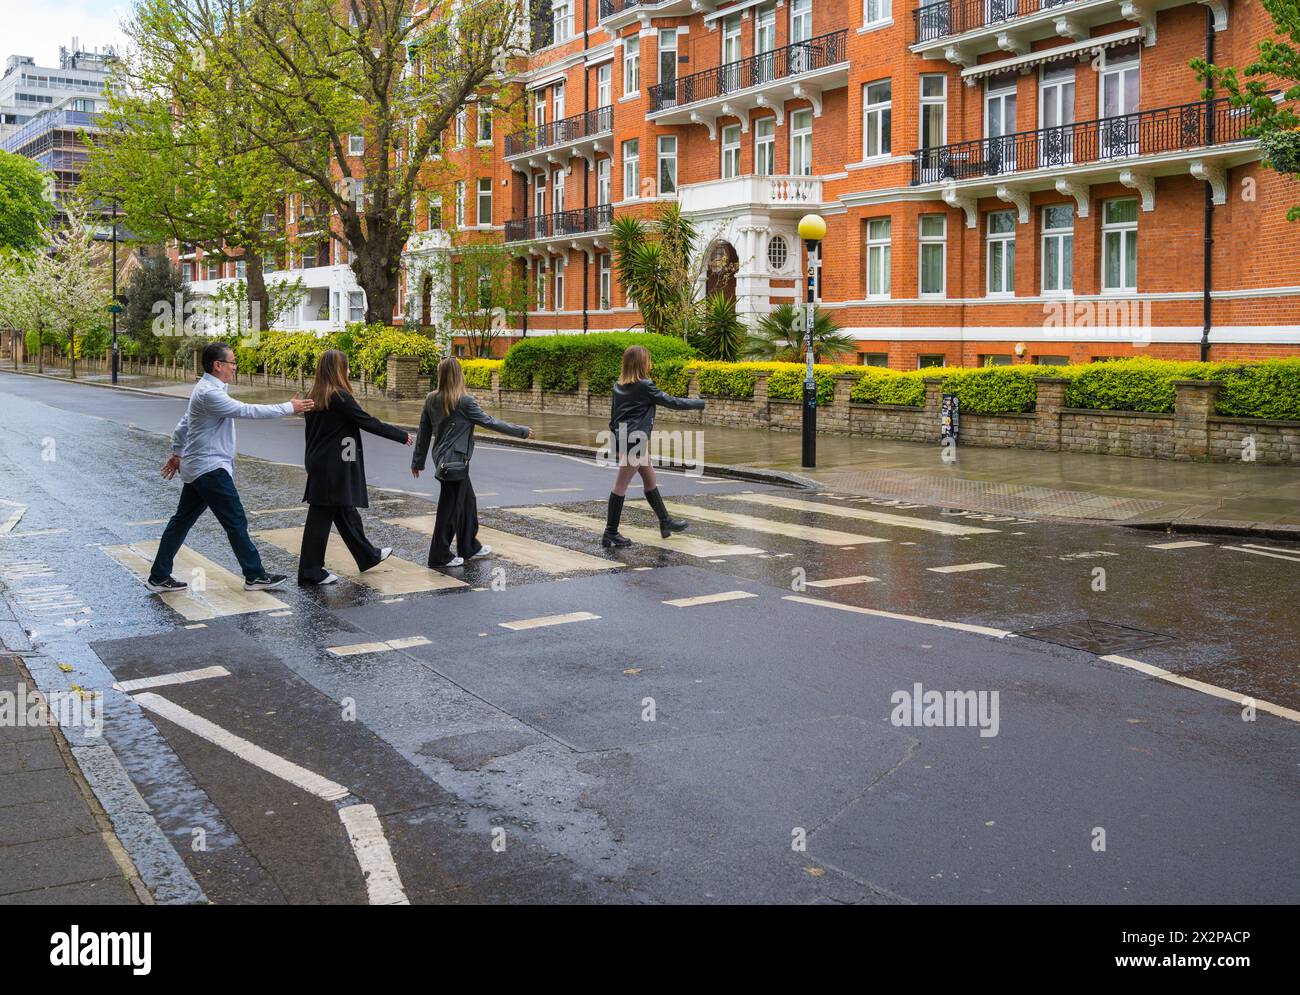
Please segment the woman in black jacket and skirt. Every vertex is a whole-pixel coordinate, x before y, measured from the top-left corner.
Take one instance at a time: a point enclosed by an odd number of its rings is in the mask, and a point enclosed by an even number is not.
[[[332,524],[337,530],[362,572],[375,566],[391,555],[391,548],[378,549],[367,539],[357,508],[369,507],[361,435],[362,430],[410,446],[415,438],[404,429],[382,422],[365,412],[352,396],[347,359],[341,351],[329,350],[321,355],[310,395],[316,405],[305,417],[305,466],[308,476],[303,500],[309,505],[300,554],[298,581],[299,585],[320,585],[336,583],[338,577],[324,568],[325,556]]]
[[[630,546],[633,542],[618,532],[627,486],[638,473],[643,481],[644,494],[659,521],[661,536],[665,538],[688,527],[689,522],[669,516],[657,485],[657,480],[650,453],[656,405],[682,410],[701,410],[706,406],[704,400],[672,397],[660,389],[648,378],[653,364],[649,352],[644,346],[632,345],[623,353],[621,375],[613,390],[610,428],[611,436],[611,454],[618,462],[616,480],[608,500],[607,521],[601,542],[605,548]]]
[[[478,522],[476,498],[469,477],[469,466],[474,450],[474,429],[476,425],[520,438],[532,438],[532,428],[503,422],[485,413],[474,398],[467,392],[460,362],[450,356],[440,362],[437,371],[437,389],[426,397],[411,466],[412,476],[418,478],[425,465],[425,459],[431,443],[435,475],[441,485],[428,561],[430,567],[459,566],[471,558],[489,555],[492,549],[477,541]],[[453,537],[456,543],[457,555],[450,553]]]

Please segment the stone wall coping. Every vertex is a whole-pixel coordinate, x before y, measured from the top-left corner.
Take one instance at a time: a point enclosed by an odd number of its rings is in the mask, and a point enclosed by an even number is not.
[[[1086,416],[1115,416],[1127,418],[1135,418],[1144,417],[1165,420],[1172,420],[1176,417],[1173,413],[1136,411],[1113,409],[1084,409],[1063,407],[1059,409],[1061,414],[1066,414]]]
[[[832,379],[839,381],[849,381],[856,382],[861,379],[861,376],[857,374],[833,374]]]
[[[1223,385],[1222,381],[1210,380],[1188,379],[1172,380],[1171,383],[1177,387],[1182,387],[1206,389],[1220,389]]]
[[[1072,382],[1070,378],[1060,377],[1034,377],[1035,383],[1039,384],[1043,383],[1052,384],[1067,384]]]
[[[923,377],[923,383],[928,384],[942,384],[944,377],[938,376],[934,376],[932,377]]]
[[[1300,432],[1300,421],[1292,420],[1252,418],[1244,416],[1229,416],[1212,414],[1207,417],[1207,421],[1223,424],[1228,423],[1244,425],[1289,428]]]

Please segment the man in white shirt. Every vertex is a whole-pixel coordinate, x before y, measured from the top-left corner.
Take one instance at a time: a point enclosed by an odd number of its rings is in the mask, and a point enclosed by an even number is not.
[[[205,508],[210,508],[225,530],[245,577],[244,590],[273,590],[284,586],[286,575],[267,574],[248,532],[246,516],[233,481],[236,448],[233,418],[276,418],[312,410],[314,402],[297,398],[277,405],[248,405],[231,398],[226,390],[237,369],[234,351],[223,342],[208,343],[201,356],[204,373],[193,390],[186,413],[176,427],[172,439],[172,455],[162,468],[162,476],[169,480],[179,472],[184,484],[177,510],[166,526],[146,585],[155,594],[185,590],[188,585],[171,577],[174,559],[188,533]]]

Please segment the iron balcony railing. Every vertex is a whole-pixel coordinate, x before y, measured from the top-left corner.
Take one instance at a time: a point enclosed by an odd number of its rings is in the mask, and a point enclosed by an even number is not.
[[[599,18],[602,20],[612,16],[623,11],[641,6],[641,0],[600,0],[599,11]]]
[[[540,126],[525,128],[508,136],[506,140],[505,153],[507,157],[519,155],[568,143],[612,131],[612,104],[601,107]]]
[[[914,31],[914,43],[924,43],[959,34],[985,26],[999,24],[1042,11],[1067,6],[1076,0],[939,0],[913,9]]]
[[[782,48],[752,55],[743,59],[655,85],[649,91],[651,113],[725,96],[730,93],[828,67],[846,59],[846,28],[805,41],[795,42]]]
[[[917,150],[913,154],[912,185],[995,176],[1027,171],[1186,150],[1246,140],[1250,121],[1247,109],[1233,109],[1228,98],[1157,109]]]
[[[562,236],[583,234],[601,231],[609,227],[612,220],[612,204],[601,205],[521,218],[507,221],[505,227],[505,242],[527,241]]]

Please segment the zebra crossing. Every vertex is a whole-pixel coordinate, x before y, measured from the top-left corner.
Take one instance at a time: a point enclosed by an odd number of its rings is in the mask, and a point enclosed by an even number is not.
[[[813,561],[826,557],[820,577],[813,570],[804,582],[808,588],[847,595],[890,578],[889,561],[898,562],[898,552],[883,559],[871,551],[907,547],[906,560],[944,584],[993,584],[1007,564],[956,553],[956,542],[999,536],[1001,528],[954,519],[951,512],[907,514],[879,510],[836,495],[747,491],[674,501],[673,510],[694,523],[690,532],[663,539],[642,506],[630,507],[620,528],[636,545],[722,566],[798,555],[801,548]],[[666,564],[661,558],[654,566],[601,550],[598,540],[606,521],[588,502],[569,505],[507,506],[495,510],[494,526],[480,526],[480,540],[493,548],[488,566],[510,564],[538,572],[542,579],[655,568]],[[241,577],[188,546],[177,556],[176,575],[191,584],[190,590],[160,597],[188,623],[201,624],[221,617],[257,613],[288,615],[292,588],[277,593],[243,591]],[[330,535],[325,566],[352,584],[392,603],[407,596],[465,590],[484,580],[467,578],[460,568],[429,569],[418,552],[410,560],[399,554],[421,551],[422,543],[392,542],[399,550],[380,565],[361,573],[338,535]],[[1194,556],[1220,550],[1300,563],[1300,550],[1268,544],[1215,542],[1197,539],[1142,544],[1156,556]],[[102,547],[102,551],[143,583],[158,544],[151,540]],[[435,514],[400,514],[410,501],[387,501],[405,506],[379,521],[426,541],[434,529]],[[254,539],[292,556],[299,554],[303,531],[300,525],[255,530]],[[835,571],[839,550],[860,552],[869,562],[846,562],[869,572]],[[269,508],[250,515],[301,514],[301,508]],[[668,604],[709,604],[687,593]],[[1016,548],[985,545],[985,552]],[[879,577],[872,564],[887,569]],[[917,544],[911,537],[931,539]]]

